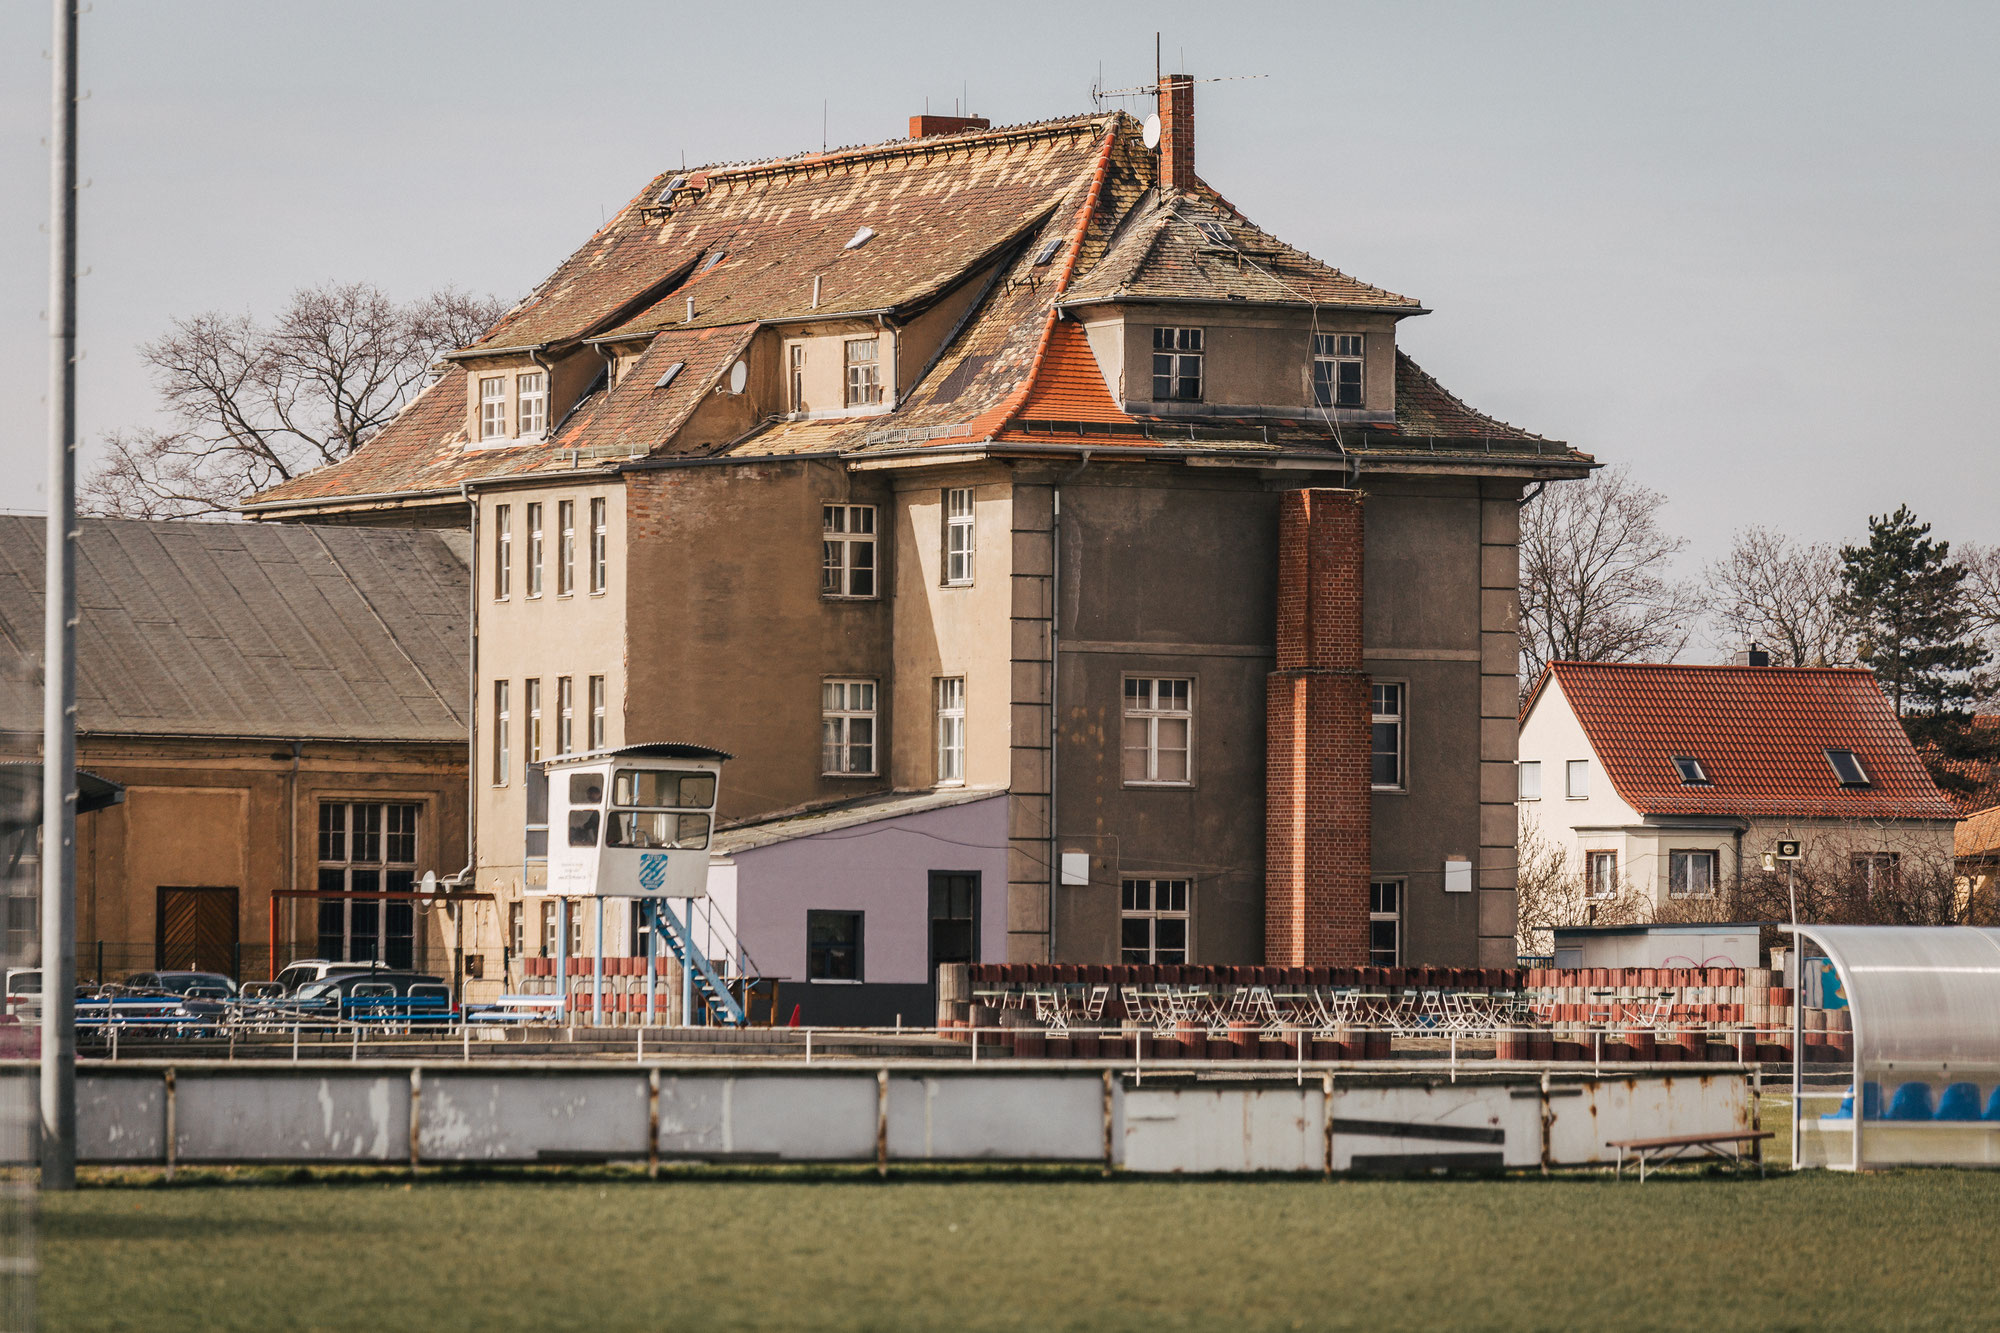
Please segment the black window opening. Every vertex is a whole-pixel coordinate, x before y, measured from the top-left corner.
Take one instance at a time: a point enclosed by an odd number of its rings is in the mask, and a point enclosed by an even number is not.
[[[863,977],[863,912],[809,910],[808,915],[807,967],[808,979],[815,981],[860,981]]]
[[[1166,401],[1201,401],[1203,396],[1203,330],[1199,328],[1156,327],[1154,331],[1152,368],[1154,400]]]
[[[1826,749],[1824,753],[1840,785],[1860,787],[1872,785],[1872,780],[1859,758],[1853,751],[1845,749]]]
[[[977,920],[980,884],[979,872],[930,871],[929,878],[930,975],[934,981],[938,967],[947,964],[971,964],[979,961]]]
[[[1673,756],[1672,762],[1682,782],[1687,785],[1710,785],[1710,780],[1701,762],[1695,758],[1683,756]]]

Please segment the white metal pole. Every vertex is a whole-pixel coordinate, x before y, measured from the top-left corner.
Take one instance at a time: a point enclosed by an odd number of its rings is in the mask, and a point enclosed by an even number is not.
[[[593,1027],[603,1026],[603,984],[605,899],[599,896],[596,900],[594,963],[591,983],[593,1000],[592,1009]]]
[[[54,7],[51,155],[50,363],[46,557],[43,783],[42,794],[42,1022],[40,1052],[41,1188],[59,1190],[75,1188],[75,1044],[74,1011],[76,756],[75,723],[75,420],[77,103],[76,98],[78,7],[74,0],[56,0]]]
[[[682,986],[681,1024],[684,1028],[694,1025],[694,993],[692,957],[694,953],[692,899],[688,899],[685,914],[680,920],[685,955],[682,960],[681,977]]]
[[[566,1027],[570,1024],[567,955],[569,931],[568,920],[568,900],[559,896],[556,900],[556,959],[554,968],[556,981],[556,991],[559,1001],[557,1022]]]
[[[643,900],[642,911],[648,926],[645,956],[646,980],[646,1004],[645,1023],[649,1027],[657,1022],[657,966],[660,953],[659,940],[661,932],[656,900]]]

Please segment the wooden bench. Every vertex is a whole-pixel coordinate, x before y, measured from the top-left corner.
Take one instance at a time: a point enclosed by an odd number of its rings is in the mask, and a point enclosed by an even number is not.
[[[1749,1143],[1761,1177],[1765,1173],[1761,1149],[1762,1141],[1776,1137],[1771,1131],[1726,1131],[1714,1133],[1607,1141],[1606,1145],[1619,1150],[1615,1175],[1621,1179],[1624,1157],[1629,1150],[1637,1159],[1640,1181],[1644,1181],[1648,1165],[1657,1165],[1691,1156],[1706,1156],[1729,1162],[1740,1169],[1747,1161],[1742,1145]]]

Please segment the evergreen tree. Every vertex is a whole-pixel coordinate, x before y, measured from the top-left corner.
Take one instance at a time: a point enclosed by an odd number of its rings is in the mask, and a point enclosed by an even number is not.
[[[1970,707],[1986,685],[1977,672],[1991,657],[1975,636],[1965,584],[1967,567],[1950,559],[1949,543],[1930,539],[1930,525],[1919,522],[1905,505],[1889,516],[1870,516],[1867,545],[1841,547],[1843,589],[1838,607],[1856,626],[1859,660],[1873,670],[1937,784],[1950,795],[1966,795],[1979,784],[1968,768],[2000,759],[2000,730],[1974,727]]]

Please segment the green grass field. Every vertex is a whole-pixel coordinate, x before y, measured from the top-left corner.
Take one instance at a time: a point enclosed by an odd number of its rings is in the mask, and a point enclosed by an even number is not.
[[[1990,1326],[2000,1315],[2000,1264],[1995,1263],[2000,1174],[1949,1171],[1730,1179],[1683,1173],[1615,1184],[1607,1175],[1404,1181],[1098,1179],[1092,1174],[927,1173],[876,1181],[870,1173],[686,1171],[649,1183],[641,1173],[604,1170],[402,1179],[367,1174],[185,1173],[174,1185],[127,1177],[43,1201],[41,1320],[45,1329],[720,1329],[1885,1328]]]

